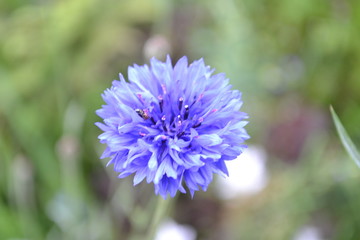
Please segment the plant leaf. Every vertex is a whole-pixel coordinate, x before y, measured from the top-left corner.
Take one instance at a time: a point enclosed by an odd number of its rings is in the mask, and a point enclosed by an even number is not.
[[[340,120],[331,105],[330,107],[330,111],[338,133],[340,137],[342,143],[348,153],[355,162],[360,169],[360,154],[358,150],[356,148],[354,144],[348,135]]]

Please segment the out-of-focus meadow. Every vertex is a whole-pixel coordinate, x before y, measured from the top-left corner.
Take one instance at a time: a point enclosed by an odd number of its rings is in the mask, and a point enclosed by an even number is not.
[[[191,238],[216,240],[249,239],[290,239],[299,240],[342,239],[360,239],[360,171],[344,151],[336,134],[329,113],[331,103],[356,144],[360,145],[360,1],[332,0],[215,0],[202,1],[132,0],[111,1],[79,0],[46,1],[2,0],[0,4],[0,239],[142,239],[152,219],[154,200],[153,187],[145,184],[133,188],[131,179],[118,179],[111,167],[105,168],[106,160],[98,160],[104,147],[97,140],[100,130],[93,124],[101,119],[94,114],[103,103],[100,95],[122,71],[127,76],[127,66],[134,63],[146,64],[151,56],[162,58],[169,52],[174,60],[186,54],[191,61],[203,57],[207,64],[228,75],[233,86],[243,92],[244,105],[242,109],[250,115],[248,130],[251,136],[249,152],[241,160],[232,162],[231,176],[235,177],[231,184],[215,179],[208,191],[196,193],[193,200],[187,195],[180,195],[171,206],[169,214],[173,222],[191,230]]]

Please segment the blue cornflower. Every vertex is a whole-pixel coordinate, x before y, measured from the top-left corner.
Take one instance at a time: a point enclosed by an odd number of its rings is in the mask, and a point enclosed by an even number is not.
[[[115,170],[121,178],[134,174],[134,186],[146,178],[146,182],[154,184],[156,194],[160,194],[165,199],[169,193],[172,198],[179,191],[185,193],[184,183],[192,195],[201,188],[205,191],[213,178],[213,174],[229,175],[224,161],[235,159],[246,147],[243,142],[249,137],[245,129],[247,114],[239,111],[242,104],[240,91],[232,90],[224,73],[213,75],[214,69],[204,65],[203,59],[196,61],[189,65],[186,57],[182,57],[173,67],[169,55],[164,63],[152,57],[150,67],[146,65],[142,66],[135,65],[128,68],[128,75],[130,83],[125,81],[124,77],[120,74],[120,81],[114,80],[111,88],[106,90],[102,95],[106,104],[96,112],[105,122],[95,124],[104,132],[99,136],[100,142],[108,145],[101,158],[112,157],[108,164],[113,164]]]

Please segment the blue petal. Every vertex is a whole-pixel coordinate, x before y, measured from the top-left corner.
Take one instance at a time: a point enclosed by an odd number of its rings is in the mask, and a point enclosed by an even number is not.
[[[171,159],[169,155],[167,155],[163,160],[159,166],[156,173],[154,180],[154,184],[158,184],[161,178],[166,174],[166,176],[175,179],[177,178],[177,174],[173,167],[171,163]]]
[[[145,178],[147,174],[147,169],[145,168],[143,168],[138,171],[136,173],[133,180],[134,185],[136,185],[140,183]]]
[[[216,134],[202,134],[204,135],[200,135],[196,138],[195,139],[196,142],[203,146],[212,146],[217,145],[222,143],[222,139]]]
[[[94,124],[98,127],[103,131],[108,131],[113,130],[111,128],[104,124],[99,122],[97,122]]]
[[[111,151],[109,147],[106,147],[106,148],[102,154],[100,158],[101,159],[109,157],[113,155],[115,153]]]
[[[228,170],[226,165],[224,161],[222,160],[220,160],[214,163],[213,164],[213,171],[218,174],[220,175],[224,175],[229,176]]]
[[[150,170],[153,170],[157,168],[158,166],[157,151],[156,151],[154,152],[153,152],[148,162],[148,166]]]

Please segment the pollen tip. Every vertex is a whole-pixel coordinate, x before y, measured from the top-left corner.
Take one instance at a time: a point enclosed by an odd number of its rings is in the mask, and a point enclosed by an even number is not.
[[[167,93],[166,88],[167,87],[163,84],[161,84],[162,89],[164,94],[166,94]]]
[[[199,101],[203,98],[204,94],[202,93],[201,93],[198,98],[197,101]]]

